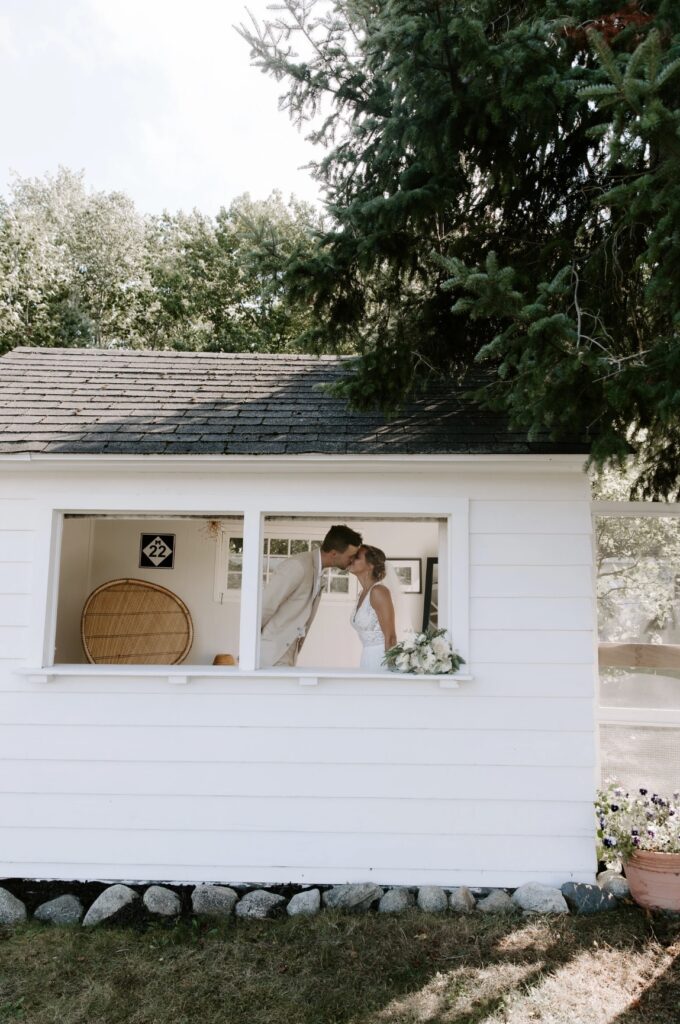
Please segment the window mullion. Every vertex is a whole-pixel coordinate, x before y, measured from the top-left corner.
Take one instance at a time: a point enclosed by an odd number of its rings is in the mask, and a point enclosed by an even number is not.
[[[260,584],[263,516],[259,510],[247,510],[244,515],[243,530],[243,552],[240,618],[239,664],[242,669],[248,671],[256,668],[259,661],[259,651],[261,592]]]

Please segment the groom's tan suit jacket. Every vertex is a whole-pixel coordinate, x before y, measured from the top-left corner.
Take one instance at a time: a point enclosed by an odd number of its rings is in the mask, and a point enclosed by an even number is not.
[[[316,614],[320,598],[319,584],[320,566],[319,556],[314,550],[287,558],[271,576],[263,591],[261,622],[260,667],[269,667],[277,663],[289,648],[297,641],[298,651]]]

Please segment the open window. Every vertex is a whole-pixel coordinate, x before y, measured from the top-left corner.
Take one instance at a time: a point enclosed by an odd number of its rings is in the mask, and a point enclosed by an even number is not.
[[[216,655],[230,655],[238,659],[240,619],[240,590],[234,590],[228,603],[215,603],[216,558],[225,530],[233,537],[244,535],[241,515],[197,516],[69,515],[63,518],[55,643],[55,663],[79,664],[89,661],[88,653],[101,663],[166,664],[170,663],[211,664]],[[91,603],[85,622],[82,614],[91,595],[106,585],[97,603]],[[141,652],[131,658],[124,657],[127,630],[129,649]],[[120,580],[138,581],[146,586],[115,585]],[[187,613],[191,621],[190,636],[185,624]],[[114,643],[109,638],[113,631],[120,639]]]

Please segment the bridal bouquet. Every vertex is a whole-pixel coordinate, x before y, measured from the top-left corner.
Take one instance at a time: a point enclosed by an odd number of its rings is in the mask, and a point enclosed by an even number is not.
[[[414,674],[451,674],[456,672],[465,661],[453,648],[446,636],[446,630],[429,628],[422,633],[411,633],[404,639],[385,652],[383,663],[392,671]]]

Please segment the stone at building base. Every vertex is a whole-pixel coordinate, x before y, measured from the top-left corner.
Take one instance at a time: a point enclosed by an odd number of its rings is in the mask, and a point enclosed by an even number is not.
[[[283,911],[286,902],[285,897],[261,889],[248,892],[236,905],[235,912],[237,917],[263,919],[276,916]]]
[[[610,870],[606,870],[597,875],[597,882],[601,889],[619,900],[623,900],[630,899],[630,888],[627,879],[617,872]]]
[[[561,886],[561,891],[570,909],[574,913],[581,915],[593,914],[614,909],[619,905],[616,898],[595,884],[567,882]]]
[[[104,922],[118,922],[131,912],[133,905],[139,898],[137,893],[129,887],[123,884],[114,884],[103,891],[90,907],[83,921],[83,927],[92,927]]]
[[[383,896],[383,889],[373,883],[360,883],[335,886],[323,894],[323,904],[326,908],[360,912],[367,912],[373,904],[378,902]]]
[[[449,908],[456,913],[469,913],[473,912],[476,906],[476,901],[474,896],[469,888],[465,886],[461,886],[453,889],[449,896]]]
[[[387,891],[380,900],[378,907],[379,913],[402,913],[415,905],[415,898],[413,893],[406,887],[395,887]]]
[[[195,915],[220,918],[230,917],[238,900],[238,895],[231,887],[203,884],[195,887],[192,893],[192,908]]]
[[[176,893],[164,886],[153,885],[146,890],[143,896],[143,901],[144,905],[149,912],[154,915],[165,918],[173,918],[179,916],[181,909],[181,905],[180,900]]]
[[[84,910],[82,902],[74,894],[66,894],[41,904],[35,911],[34,916],[37,920],[59,926],[65,926],[78,924],[82,918]]]
[[[15,925],[27,921],[27,913],[26,908],[23,902],[14,896],[7,890],[0,887],[0,925]]]
[[[501,889],[492,889],[488,896],[485,897],[477,902],[477,910],[483,913],[498,913],[496,914],[510,913],[516,911],[516,906],[506,892]]]
[[[417,905],[423,911],[431,913],[440,913],[447,910],[449,903],[447,895],[443,888],[436,886],[421,886],[418,892]]]
[[[527,913],[548,914],[569,914],[569,909],[567,903],[562,893],[558,888],[535,882],[528,882],[520,886],[513,894],[512,901],[517,907]]]
[[[286,909],[289,916],[313,916],[319,913],[321,902],[321,895],[319,889],[315,888],[310,890],[305,890],[294,895],[291,899]]]

